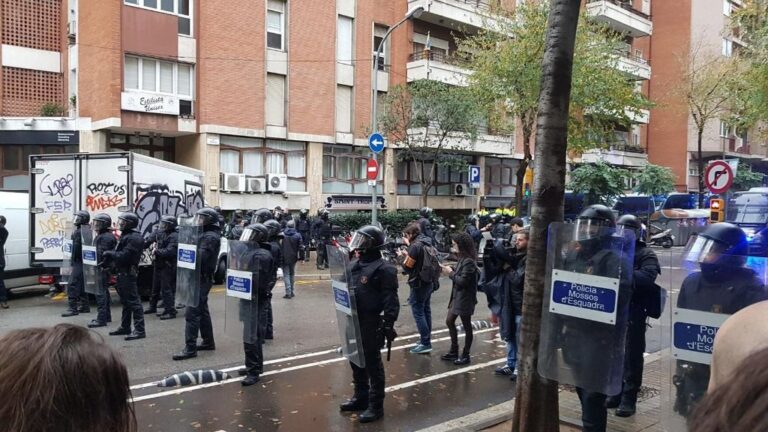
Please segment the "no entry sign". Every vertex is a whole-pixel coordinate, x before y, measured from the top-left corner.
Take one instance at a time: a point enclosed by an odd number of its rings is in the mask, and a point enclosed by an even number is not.
[[[370,185],[375,185],[378,177],[379,171],[379,165],[377,161],[373,159],[368,159],[367,166],[367,178]]]
[[[730,165],[721,159],[716,161],[710,162],[706,169],[704,178],[706,187],[714,194],[720,194],[724,193],[732,186],[734,179],[734,174]]]

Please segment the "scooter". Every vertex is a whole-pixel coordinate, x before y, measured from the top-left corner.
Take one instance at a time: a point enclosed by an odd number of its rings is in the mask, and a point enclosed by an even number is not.
[[[671,233],[673,231],[670,229],[663,230],[659,227],[655,225],[651,224],[649,244],[652,245],[661,246],[664,248],[672,248],[675,238]]]

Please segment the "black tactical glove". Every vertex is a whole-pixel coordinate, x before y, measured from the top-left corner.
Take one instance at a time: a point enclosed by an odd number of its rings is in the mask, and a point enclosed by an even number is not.
[[[386,341],[391,344],[396,338],[398,336],[396,332],[391,324],[384,324],[383,330],[383,334]]]

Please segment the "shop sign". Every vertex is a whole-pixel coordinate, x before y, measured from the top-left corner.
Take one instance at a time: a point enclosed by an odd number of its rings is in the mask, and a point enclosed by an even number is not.
[[[121,95],[121,109],[129,111],[133,111],[157,114],[179,115],[180,111],[179,100],[176,96],[162,95],[154,93],[135,92],[123,92]]]

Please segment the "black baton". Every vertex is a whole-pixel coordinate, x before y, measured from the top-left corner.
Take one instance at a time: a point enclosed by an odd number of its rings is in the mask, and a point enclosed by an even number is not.
[[[389,339],[387,341],[387,361],[389,362],[391,358],[392,341],[393,340]]]

